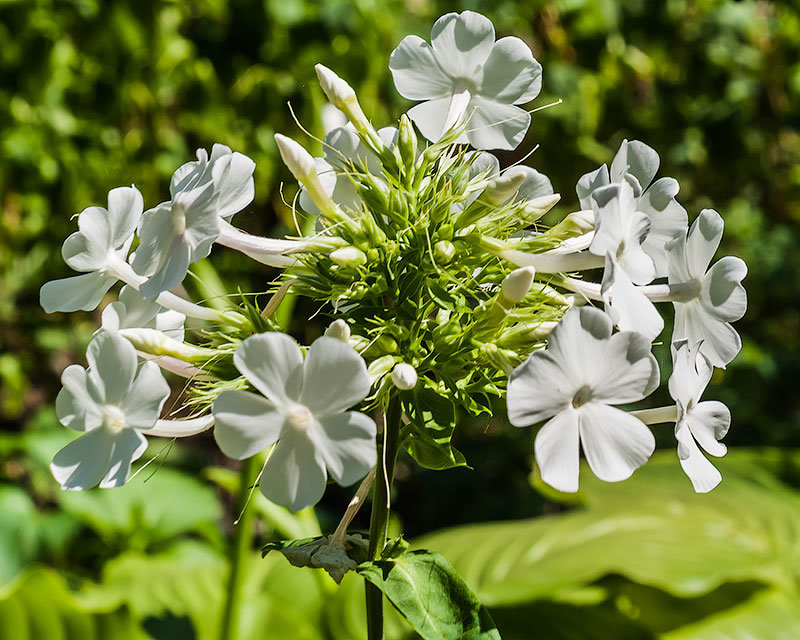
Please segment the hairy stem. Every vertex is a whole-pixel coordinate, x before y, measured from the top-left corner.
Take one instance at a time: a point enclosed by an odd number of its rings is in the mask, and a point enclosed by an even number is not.
[[[240,611],[243,587],[246,575],[245,571],[252,549],[254,514],[254,508],[245,509],[250,489],[260,468],[258,456],[254,456],[244,461],[241,467],[239,479],[239,490],[235,509],[237,514],[241,514],[239,520],[236,524],[233,537],[229,550],[230,571],[227,584],[225,605],[220,633],[220,640],[238,640],[239,634]]]
[[[377,437],[377,463],[374,483],[369,540],[369,558],[374,559],[379,558],[386,544],[390,506],[391,487],[399,444],[399,437],[401,422],[401,407],[399,399],[393,398],[386,409],[383,430]],[[383,597],[381,592],[375,585],[366,582],[366,601],[368,640],[383,640]]]

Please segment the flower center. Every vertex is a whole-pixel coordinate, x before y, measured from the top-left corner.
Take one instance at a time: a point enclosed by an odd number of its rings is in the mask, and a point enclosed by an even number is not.
[[[592,389],[587,385],[585,385],[577,391],[573,397],[572,401],[572,405],[574,408],[578,408],[586,403],[591,400],[592,394]]]
[[[309,409],[302,405],[295,405],[288,413],[288,419],[292,428],[299,431],[306,431],[310,426],[313,420],[313,416]]]
[[[102,411],[103,423],[107,428],[114,432],[117,432],[124,428],[126,423],[124,414],[119,407],[111,405],[104,406]]]

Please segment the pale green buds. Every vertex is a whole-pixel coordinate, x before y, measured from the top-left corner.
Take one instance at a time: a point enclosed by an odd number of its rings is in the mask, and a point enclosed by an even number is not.
[[[321,64],[316,64],[315,68],[321,88],[331,103],[345,114],[353,125],[358,133],[369,140],[376,149],[382,149],[384,145],[380,137],[365,115],[359,103],[354,90],[350,85],[330,69]]]
[[[552,208],[555,204],[559,202],[561,197],[560,194],[552,194],[542,196],[529,200],[525,203],[522,215],[519,220],[527,225],[531,224],[539,219]]]
[[[589,210],[582,210],[582,211],[570,213],[561,221],[550,229],[547,234],[555,237],[564,239],[584,234],[593,230],[595,226],[595,222],[594,213]]]
[[[535,274],[535,268],[528,266],[516,269],[506,276],[501,285],[501,296],[507,301],[513,303],[521,302],[525,297],[531,288]]]
[[[398,148],[403,159],[410,165],[415,161],[417,153],[418,145],[417,137],[410,119],[405,113],[401,116],[398,133]]]
[[[395,361],[393,356],[389,355],[385,355],[370,363],[367,370],[372,384],[374,384],[393,369]]]
[[[442,264],[448,264],[455,257],[456,249],[454,244],[450,241],[442,240],[434,244],[434,257],[437,263]]]
[[[354,269],[367,263],[367,257],[365,253],[353,246],[349,246],[334,250],[330,253],[330,257],[338,266]]]
[[[128,340],[136,350],[155,356],[170,356],[186,362],[204,362],[219,354],[216,350],[196,346],[171,338],[163,332],[155,329],[145,328],[127,328],[118,330],[117,334]]]
[[[393,369],[391,375],[392,381],[397,388],[401,390],[411,390],[416,386],[418,378],[417,373],[414,367],[407,363],[398,363]]]
[[[491,180],[484,191],[481,200],[491,204],[499,205],[505,203],[516,195],[526,176],[521,173],[506,173]]]
[[[324,334],[325,336],[332,337],[347,343],[350,338],[351,332],[349,325],[343,319],[338,319],[329,325]]]

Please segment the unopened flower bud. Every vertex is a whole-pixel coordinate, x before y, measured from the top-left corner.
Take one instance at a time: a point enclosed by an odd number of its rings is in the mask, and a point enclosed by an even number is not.
[[[378,380],[391,371],[394,365],[394,357],[390,355],[385,355],[370,363],[367,370],[372,384],[375,384]]]
[[[367,260],[367,257],[365,253],[353,246],[347,246],[336,250],[330,253],[330,258],[337,264],[343,267],[354,268],[366,264]]]
[[[335,338],[343,342],[347,343],[350,338],[351,332],[349,325],[343,319],[338,319],[329,325],[325,332],[326,336]]]
[[[449,241],[439,241],[434,246],[434,256],[437,262],[443,264],[447,264],[452,261],[456,253],[456,249],[453,243]]]
[[[507,173],[497,177],[490,181],[483,193],[481,199],[492,204],[500,205],[506,202],[516,195],[526,176],[521,173]]]
[[[298,143],[292,139],[280,134],[275,134],[274,138],[279,149],[280,154],[284,163],[298,181],[304,182],[312,175],[316,175],[315,165],[313,157]]]
[[[343,109],[343,105],[349,101],[357,100],[355,92],[351,86],[334,72],[322,64],[316,64],[315,68],[321,88],[328,98],[331,103],[339,109]]]
[[[412,389],[416,386],[418,378],[416,370],[412,365],[405,363],[398,363],[392,371],[391,375],[394,385],[401,390],[408,390]]]
[[[531,287],[535,273],[535,268],[528,266],[516,269],[506,276],[501,285],[501,296],[510,302],[516,303],[520,302],[524,299]]]
[[[538,197],[527,201],[524,206],[520,221],[529,224],[535,222],[551,209],[561,198],[560,194],[551,194]]]
[[[416,158],[418,141],[412,124],[406,113],[401,116],[398,133],[398,147],[402,157],[407,163],[413,163]]]

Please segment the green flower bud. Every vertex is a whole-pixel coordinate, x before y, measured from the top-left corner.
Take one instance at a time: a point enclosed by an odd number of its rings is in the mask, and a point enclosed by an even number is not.
[[[434,246],[434,257],[438,264],[448,264],[455,257],[456,249],[452,242],[444,240],[437,242]]]
[[[518,220],[526,226],[538,220],[554,206],[561,198],[560,194],[551,194],[528,200],[525,204],[522,212]]]
[[[342,267],[354,269],[367,263],[367,256],[360,250],[353,246],[349,246],[335,250],[329,254],[331,259],[338,265]]]
[[[495,178],[489,182],[481,197],[484,202],[497,205],[503,204],[515,196],[526,176],[521,173],[506,173]]]
[[[416,159],[418,144],[416,134],[410,120],[406,114],[402,114],[400,121],[398,135],[398,147],[403,160],[407,166],[413,166]]]
[[[378,380],[391,371],[394,366],[395,361],[393,356],[389,355],[385,355],[377,359],[370,363],[367,369],[371,383],[375,384]]]

